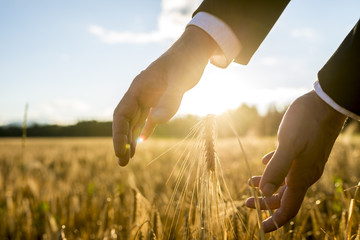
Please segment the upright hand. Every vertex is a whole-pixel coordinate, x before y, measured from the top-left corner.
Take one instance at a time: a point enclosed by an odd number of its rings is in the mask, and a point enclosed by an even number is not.
[[[141,131],[144,138],[149,137],[155,128],[157,123],[163,123],[169,120],[177,111],[179,107],[184,93],[196,85],[200,79],[211,55],[217,46],[213,39],[206,33],[198,27],[193,26],[189,26],[178,40],[165,53],[152,63],[134,79],[128,90],[116,108],[113,115],[113,141],[115,153],[118,158],[119,165],[123,166],[127,165],[128,161],[135,154],[136,141]],[[144,129],[142,129],[146,119],[147,119]]]
[[[321,177],[325,165],[335,141],[342,127],[346,117],[333,109],[319,98],[316,92],[312,91],[297,99],[294,103],[292,103],[284,116],[278,132],[278,146],[275,151],[266,155],[263,159],[263,163],[267,164],[262,176],[254,177],[252,179],[255,186],[259,186],[261,190],[266,197],[267,204],[272,209],[278,209],[274,214],[263,222],[264,232],[270,232],[283,225],[296,215],[304,199],[307,189]],[[255,208],[255,198],[249,198],[246,203],[247,207]],[[264,199],[260,199],[261,209],[267,209]]]

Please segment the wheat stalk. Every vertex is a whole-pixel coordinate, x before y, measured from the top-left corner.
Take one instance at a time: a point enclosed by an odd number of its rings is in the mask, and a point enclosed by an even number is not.
[[[265,234],[262,223],[262,214],[260,208],[260,203],[258,193],[255,188],[255,186],[252,177],[253,176],[251,170],[247,156],[239,135],[238,134],[230,120],[230,118],[227,119],[229,126],[233,132],[236,137],[242,153],[243,155],[244,160],[249,176],[251,186],[250,191],[252,195],[255,199],[255,206],[257,213],[258,221],[258,225],[260,232],[260,236],[261,240],[265,240]],[[272,213],[270,209],[264,196],[263,195],[263,199],[266,206],[270,213],[271,215]],[[274,222],[277,228],[277,224],[274,220]]]
[[[231,198],[223,176],[220,160],[216,152],[216,117],[213,115],[209,115],[192,128],[189,140],[176,163],[176,165],[171,173],[171,176],[178,172],[175,183],[173,192],[170,198],[170,203],[166,211],[167,216],[172,215],[171,219],[167,218],[165,224],[168,229],[179,231],[185,228],[186,232],[186,238],[205,239],[215,238],[220,239],[224,238],[228,239],[235,234],[233,224],[230,216],[236,216],[240,222],[242,220]],[[173,211],[169,211],[172,206],[176,207]],[[175,232],[168,233],[168,238]],[[222,193],[225,188],[226,196]],[[180,224],[181,220],[185,222]],[[245,225],[242,221],[245,230]],[[179,225],[184,226],[179,228]]]
[[[205,120],[204,134],[205,142],[205,155],[207,170],[210,171],[214,172],[215,170],[215,154],[216,156],[215,147],[215,116],[213,115],[208,115]]]
[[[351,232],[353,216],[355,202],[359,191],[360,181],[356,187],[356,190],[353,198],[351,199],[348,212],[349,212],[348,215],[346,230],[345,235],[345,239],[347,240],[351,239]]]
[[[161,240],[162,239],[162,235],[163,231],[162,225],[159,213],[155,206],[153,204],[152,215],[152,231],[155,239]]]

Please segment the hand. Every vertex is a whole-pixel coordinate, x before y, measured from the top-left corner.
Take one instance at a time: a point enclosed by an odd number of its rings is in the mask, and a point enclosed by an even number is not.
[[[184,93],[196,85],[200,79],[210,57],[217,46],[215,42],[209,35],[199,28],[194,26],[189,26],[175,44],[155,61],[149,65],[147,69],[141,72],[133,81],[128,90],[116,108],[113,115],[113,141],[115,153],[118,158],[119,165],[123,166],[127,165],[129,158],[133,156],[135,152],[136,142],[142,128],[146,119],[148,119],[142,132],[143,138],[148,138],[152,133],[155,128],[157,123],[163,123],[169,120],[177,111],[179,107]]]
[[[264,231],[269,232],[277,229],[275,221],[278,227],[282,226],[297,214],[308,188],[320,178],[334,143],[344,123],[346,117],[332,108],[326,103],[322,101],[314,91],[312,91],[296,99],[289,107],[280,125],[278,133],[278,145],[275,151],[266,155],[263,159],[263,163],[267,164],[262,176],[253,177],[252,180],[255,186],[259,187],[266,198],[267,203],[270,209],[278,209],[274,214],[263,222]],[[255,201],[253,197],[246,200],[246,207],[255,208]],[[263,210],[267,209],[264,199],[260,199],[260,206]],[[278,189],[278,193],[274,194]]]

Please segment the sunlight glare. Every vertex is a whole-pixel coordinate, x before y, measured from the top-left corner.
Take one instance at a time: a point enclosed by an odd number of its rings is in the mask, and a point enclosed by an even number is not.
[[[141,135],[140,135],[137,140],[137,143],[141,143],[145,141],[146,140],[145,136]]]

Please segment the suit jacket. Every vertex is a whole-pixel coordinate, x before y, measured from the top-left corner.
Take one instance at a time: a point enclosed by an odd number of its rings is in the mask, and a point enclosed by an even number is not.
[[[198,12],[207,12],[223,20],[232,30],[238,38],[242,46],[242,50],[234,61],[243,64],[247,64],[253,55],[273,26],[287,5],[290,0],[204,0],[197,10],[195,11],[194,15]]]
[[[346,37],[343,42],[324,66],[318,73],[318,77],[321,87],[325,93],[329,96],[339,105],[360,117],[360,28],[360,19]]]
[[[226,23],[233,31],[238,38],[242,46],[242,50],[236,58],[235,62],[243,64],[247,64],[253,55],[273,26],[289,2],[289,0],[204,0],[194,14],[198,12],[207,12],[217,17]],[[321,87],[326,94],[340,106],[357,115],[360,116],[360,23],[358,22],[334,54],[319,72],[318,77]]]

